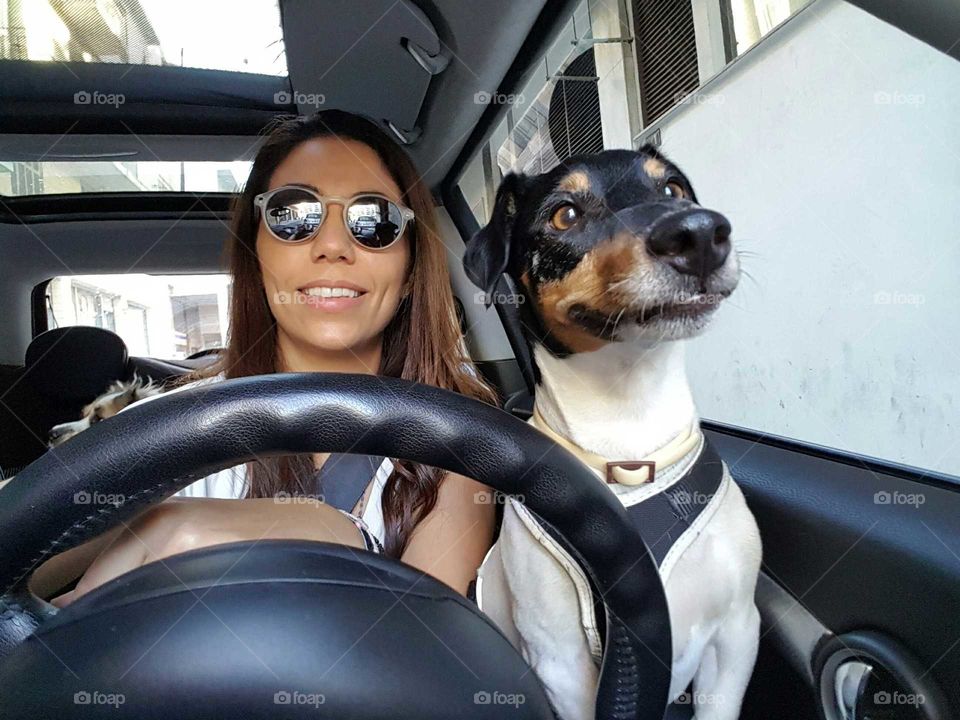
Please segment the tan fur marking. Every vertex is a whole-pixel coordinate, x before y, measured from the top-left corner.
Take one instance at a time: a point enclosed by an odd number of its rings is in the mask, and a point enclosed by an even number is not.
[[[647,158],[643,164],[643,168],[647,175],[655,179],[661,179],[665,176],[667,168],[661,161],[655,158]]]
[[[591,190],[591,184],[589,178],[586,172],[582,171],[575,171],[562,179],[558,185],[558,189],[570,192],[586,192]]]
[[[116,415],[125,407],[130,403],[126,402],[122,402],[123,394],[117,396],[101,407],[101,419],[105,419]]]
[[[615,318],[627,301],[614,291],[607,292],[608,286],[631,275],[639,264],[647,262],[642,247],[636,239],[625,233],[602,244],[587,254],[572,272],[562,279],[542,284],[539,289],[539,309],[545,325],[552,335],[574,352],[590,352],[604,346],[608,341],[599,338],[569,319],[568,314],[571,305],[580,304]]]

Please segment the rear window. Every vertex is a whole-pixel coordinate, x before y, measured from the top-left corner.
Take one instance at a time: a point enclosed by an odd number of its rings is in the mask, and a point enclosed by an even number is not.
[[[0,195],[13,196],[116,192],[237,192],[245,182],[252,166],[252,161],[219,162],[215,161],[85,161],[65,162],[53,161],[33,162],[5,161],[0,158]]]
[[[117,333],[125,342],[131,355],[170,359],[183,359],[204,351],[225,347],[226,342],[231,281],[227,274],[181,275],[114,274],[65,276],[53,278],[46,286],[46,308],[48,328],[82,325],[99,327]]]

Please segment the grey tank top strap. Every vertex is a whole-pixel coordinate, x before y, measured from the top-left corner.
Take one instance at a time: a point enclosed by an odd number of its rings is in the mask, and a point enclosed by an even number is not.
[[[317,492],[326,504],[351,513],[364,492],[386,457],[347,453],[331,453],[316,476]]]

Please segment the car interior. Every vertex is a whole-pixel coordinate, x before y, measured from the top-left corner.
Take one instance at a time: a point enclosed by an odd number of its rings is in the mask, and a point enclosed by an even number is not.
[[[184,63],[164,50],[163,61],[131,60],[109,42],[152,48],[151,1],[0,0],[7,22],[0,36],[0,428],[0,503],[0,717],[117,717],[92,704],[76,704],[75,693],[114,687],[121,667],[145,656],[124,687],[140,687],[146,699],[130,717],[385,717],[553,717],[548,701],[522,657],[472,603],[394,561],[299,543],[269,544],[250,554],[224,593],[210,592],[206,616],[192,614],[167,637],[169,618],[184,615],[194,600],[176,587],[204,587],[246,557],[236,547],[215,548],[195,562],[176,557],[177,585],[140,571],[131,583],[106,586],[61,612],[28,592],[24,573],[58,536],[75,545],[93,532],[71,497],[91,483],[143,499],[116,511],[128,519],[210,469],[284,438],[289,451],[351,448],[412,459],[464,473],[460,452],[496,490],[522,495],[570,541],[606,611],[606,638],[596,717],[641,719],[694,717],[692,704],[665,703],[670,671],[654,655],[670,652],[663,592],[650,561],[628,563],[617,551],[634,546],[608,494],[584,468],[540,457],[550,442],[528,426],[535,389],[533,361],[514,307],[481,303],[461,264],[465,243],[485,224],[507,153],[535,168],[516,138],[537,121],[558,139],[553,114],[535,106],[520,119],[507,99],[532,87],[566,88],[568,108],[588,108],[577,93],[620,77],[618,68],[657,40],[638,25],[687,14],[660,29],[663,38],[703,29],[712,12],[736,19],[734,0],[622,0],[381,0],[343,1],[265,0],[250,18],[280,71]],[[51,426],[72,420],[113,381],[142,377],[164,385],[217,359],[224,335],[209,343],[175,319],[176,344],[153,343],[146,319],[133,338],[93,290],[88,320],[69,320],[58,302],[77,304],[91,278],[110,276],[189,278],[222,275],[231,202],[269,123],[285,114],[309,114],[322,107],[342,108],[376,120],[409,153],[434,195],[459,319],[469,354],[500,397],[500,410],[417,387],[405,388],[402,401],[360,377],[313,384],[298,377],[211,390],[209,410],[174,397],[154,404],[135,429],[113,417],[54,451],[46,446]],[[960,472],[953,449],[930,442],[920,456],[843,445],[782,427],[740,421],[758,396],[748,389],[736,398],[738,415],[715,416],[704,406],[702,427],[738,482],[760,527],[764,557],[756,598],[762,619],[760,651],[740,717],[845,720],[960,718]],[[806,0],[791,3],[787,19],[709,82],[731,82],[752,63],[785,73],[773,54],[796,33],[820,33],[868,58],[867,31],[894,34],[951,78],[948,110],[960,100],[960,6],[950,0]],[[956,297],[933,374],[943,394],[915,401],[957,435]],[[233,168],[211,185],[192,187],[128,182],[135,163]],[[248,691],[277,689],[277,680],[292,690],[333,664],[322,705],[253,707]],[[53,32],[59,55],[43,62],[16,52],[49,17],[70,31],[69,43]],[[942,140],[955,170],[941,182],[954,195],[944,217],[957,221],[957,140],[929,134],[920,140],[886,136],[910,152]],[[657,138],[669,154],[672,128],[634,112],[634,148]],[[599,129],[588,139],[579,116],[567,119],[568,155],[605,148]],[[235,12],[223,3],[201,1],[176,7],[214,23],[204,31],[231,41],[215,19]],[[509,710],[462,699],[499,686],[527,700]],[[776,177],[756,171],[763,184],[788,186],[811,169],[775,164]],[[697,352],[687,361],[723,375],[726,357]],[[254,646],[263,663],[226,651],[237,635]],[[720,131],[714,143],[726,163],[743,150]],[[759,286],[779,259],[772,249],[752,270]],[[338,657],[379,618],[381,624],[343,665]],[[353,639],[345,644],[304,642],[333,628]],[[692,124],[704,103],[663,112]],[[571,71],[563,62],[586,49],[595,64]],[[605,49],[623,53],[605,76],[597,69]],[[894,93],[880,103],[898,111],[896,90],[881,83],[864,91]],[[612,12],[630,18],[626,25],[605,25],[598,19]],[[843,19],[865,29],[848,35],[829,23]],[[640,74],[640,97],[663,95]],[[668,64],[680,68],[684,47],[677,41]],[[112,177],[76,168],[112,165]],[[213,298],[219,290],[205,288],[182,296]],[[951,240],[944,266],[960,259]],[[835,72],[824,66],[823,94]],[[243,416],[267,418],[254,428]],[[841,400],[855,414],[854,395]],[[826,422],[847,423],[841,411]]]

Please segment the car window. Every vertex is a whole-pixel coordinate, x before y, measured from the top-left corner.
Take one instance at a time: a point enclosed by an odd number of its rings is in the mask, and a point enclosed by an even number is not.
[[[960,475],[960,372],[960,295],[954,290],[960,250],[953,240],[960,217],[957,165],[960,143],[954,121],[960,109],[960,63],[850,4],[799,0],[714,0],[665,6],[645,2],[581,4],[521,92],[484,94],[477,102],[502,104],[502,122],[465,168],[458,185],[480,225],[488,221],[498,183],[507,172],[542,173],[572,154],[652,143],[687,172],[702,203],[729,216],[743,272],[739,287],[704,334],[687,344],[688,371],[699,411],[708,419],[947,474]],[[661,37],[657,47],[642,40]]]
[[[246,180],[252,165],[251,161],[222,162],[208,161],[111,161],[31,162],[5,161],[0,157],[0,196],[50,195],[76,193],[131,192],[237,192]]]
[[[0,59],[42,61],[167,65],[273,75],[287,75],[278,0],[244,0],[244,13],[237,13],[234,0],[140,0],[132,5],[122,0],[59,0],[55,2],[4,2]],[[121,97],[91,88],[77,99],[82,104],[124,102]]]
[[[228,327],[228,312],[231,284],[227,274],[187,275],[162,275],[126,274],[122,275],[100,275],[66,276],[53,278],[46,286],[46,312],[48,329],[76,325],[96,326],[115,332],[123,338],[131,355],[171,359],[183,359],[202,351],[225,347]]]

